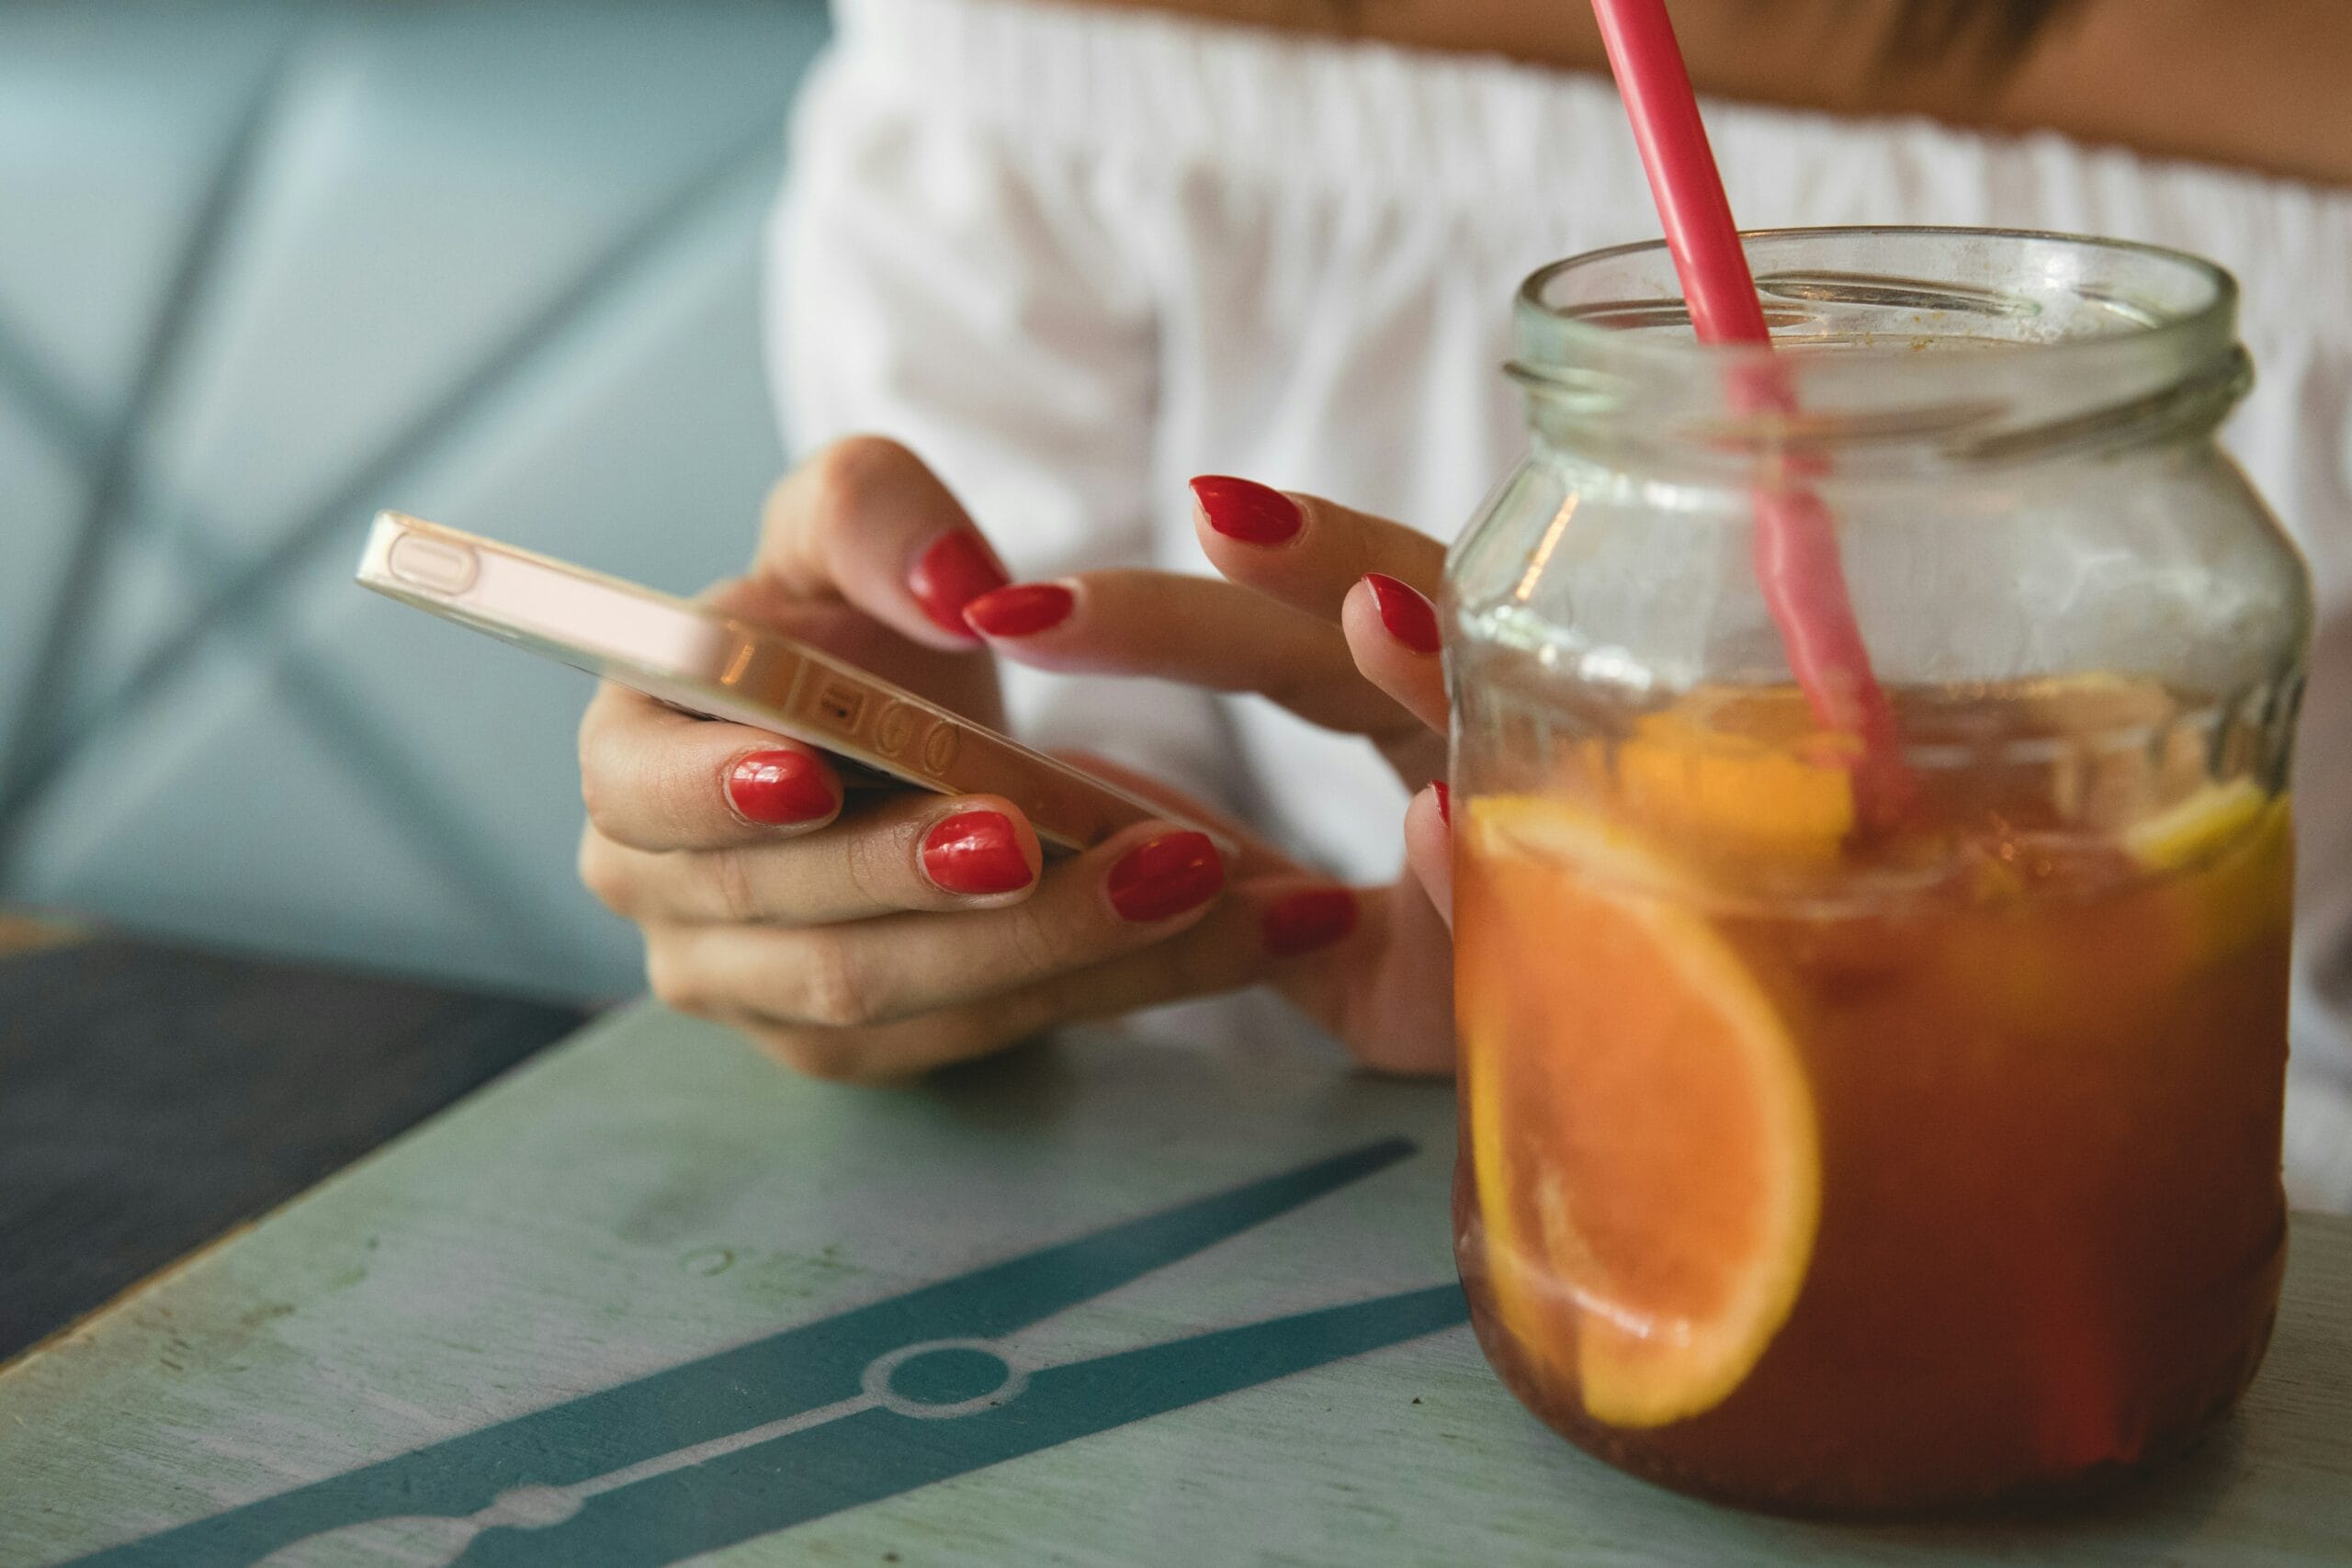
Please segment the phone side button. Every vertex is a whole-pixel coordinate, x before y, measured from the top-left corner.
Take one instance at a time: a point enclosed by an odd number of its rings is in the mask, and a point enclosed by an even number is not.
[[[891,701],[882,710],[874,728],[874,745],[883,754],[897,760],[909,750],[918,722],[918,714],[903,702]]]
[[[406,533],[392,542],[384,559],[390,574],[407,584],[447,596],[461,593],[473,584],[479,569],[475,553],[462,546]]]
[[[961,732],[958,727],[949,723],[934,723],[923,739],[920,758],[920,764],[923,772],[933,776],[943,776],[954,761],[957,753]]]

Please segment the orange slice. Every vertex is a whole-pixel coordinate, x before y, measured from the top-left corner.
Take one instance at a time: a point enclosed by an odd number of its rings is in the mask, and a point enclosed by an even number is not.
[[[1811,1089],[1794,1042],[1763,987],[1695,906],[1685,874],[1625,829],[1544,799],[1493,795],[1469,803],[1459,917],[1459,982],[1473,1158],[1497,1314],[1533,1360],[1574,1376],[1587,1413],[1614,1427],[1656,1427],[1706,1412],[1737,1388],[1787,1317],[1809,1266],[1819,1212],[1819,1149]]]
[[[1677,706],[1642,717],[1615,752],[1614,808],[1660,838],[1690,844],[1700,853],[1819,862],[1834,859],[1855,823],[1855,807],[1848,757],[1839,739],[1813,729],[1809,714],[1794,693],[1770,689],[1753,693],[1699,692]]]

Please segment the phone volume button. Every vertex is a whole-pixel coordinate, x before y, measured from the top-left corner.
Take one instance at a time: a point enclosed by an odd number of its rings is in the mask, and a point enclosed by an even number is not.
[[[961,732],[956,724],[936,721],[924,738],[919,763],[926,773],[935,776],[944,774],[956,759]]]
[[[874,744],[878,751],[894,758],[900,757],[908,751],[914,736],[918,716],[913,709],[904,703],[893,701],[883,709],[876,720],[874,730]]]

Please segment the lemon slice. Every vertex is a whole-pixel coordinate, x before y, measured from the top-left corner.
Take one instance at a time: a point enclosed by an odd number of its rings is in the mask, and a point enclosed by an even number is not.
[[[2283,948],[2291,922],[2294,851],[2290,797],[2270,795],[2251,779],[2243,778],[2204,786],[2176,806],[2125,830],[2124,846],[2143,867],[2165,874],[2168,899],[2177,912],[2177,928],[2186,944],[2184,962],[2199,964],[2219,963],[2274,938]]]
[[[1470,802],[1456,942],[1473,1158],[1498,1317],[1534,1362],[1573,1372],[1589,1415],[1618,1427],[1657,1427],[1711,1410],[1739,1386],[1787,1318],[1810,1264],[1819,1213],[1820,1148],[1811,1089],[1797,1046],[1764,987],[1689,897],[1690,886],[1667,859],[1620,827],[1547,799],[1505,796]]]
[[[2137,823],[2123,832],[2124,846],[2142,865],[2157,870],[2175,870],[2200,860],[2247,831],[2273,804],[2273,797],[2252,778],[2241,776],[2223,783],[2204,785],[2170,808]]]

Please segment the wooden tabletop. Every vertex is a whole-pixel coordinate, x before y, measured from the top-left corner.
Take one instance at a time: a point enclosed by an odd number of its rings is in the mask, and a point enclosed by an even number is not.
[[[595,1026],[0,1375],[0,1562],[204,1565],[232,1562],[770,1563],[1492,1562],[1832,1564],[1984,1562],[2301,1565],[2352,1562],[2352,1224],[2300,1217],[2275,1347],[2239,1417],[2192,1460],[2124,1499],[2061,1521],[1857,1529],[1794,1523],[1703,1506],[1632,1480],[1575,1451],[1524,1414],[1490,1375],[1463,1323],[1449,1248],[1450,1092],[1352,1076],[1269,1004],[1247,1000],[1092,1032],[901,1090],[865,1090],[797,1080],[720,1032],[645,1007]]]

